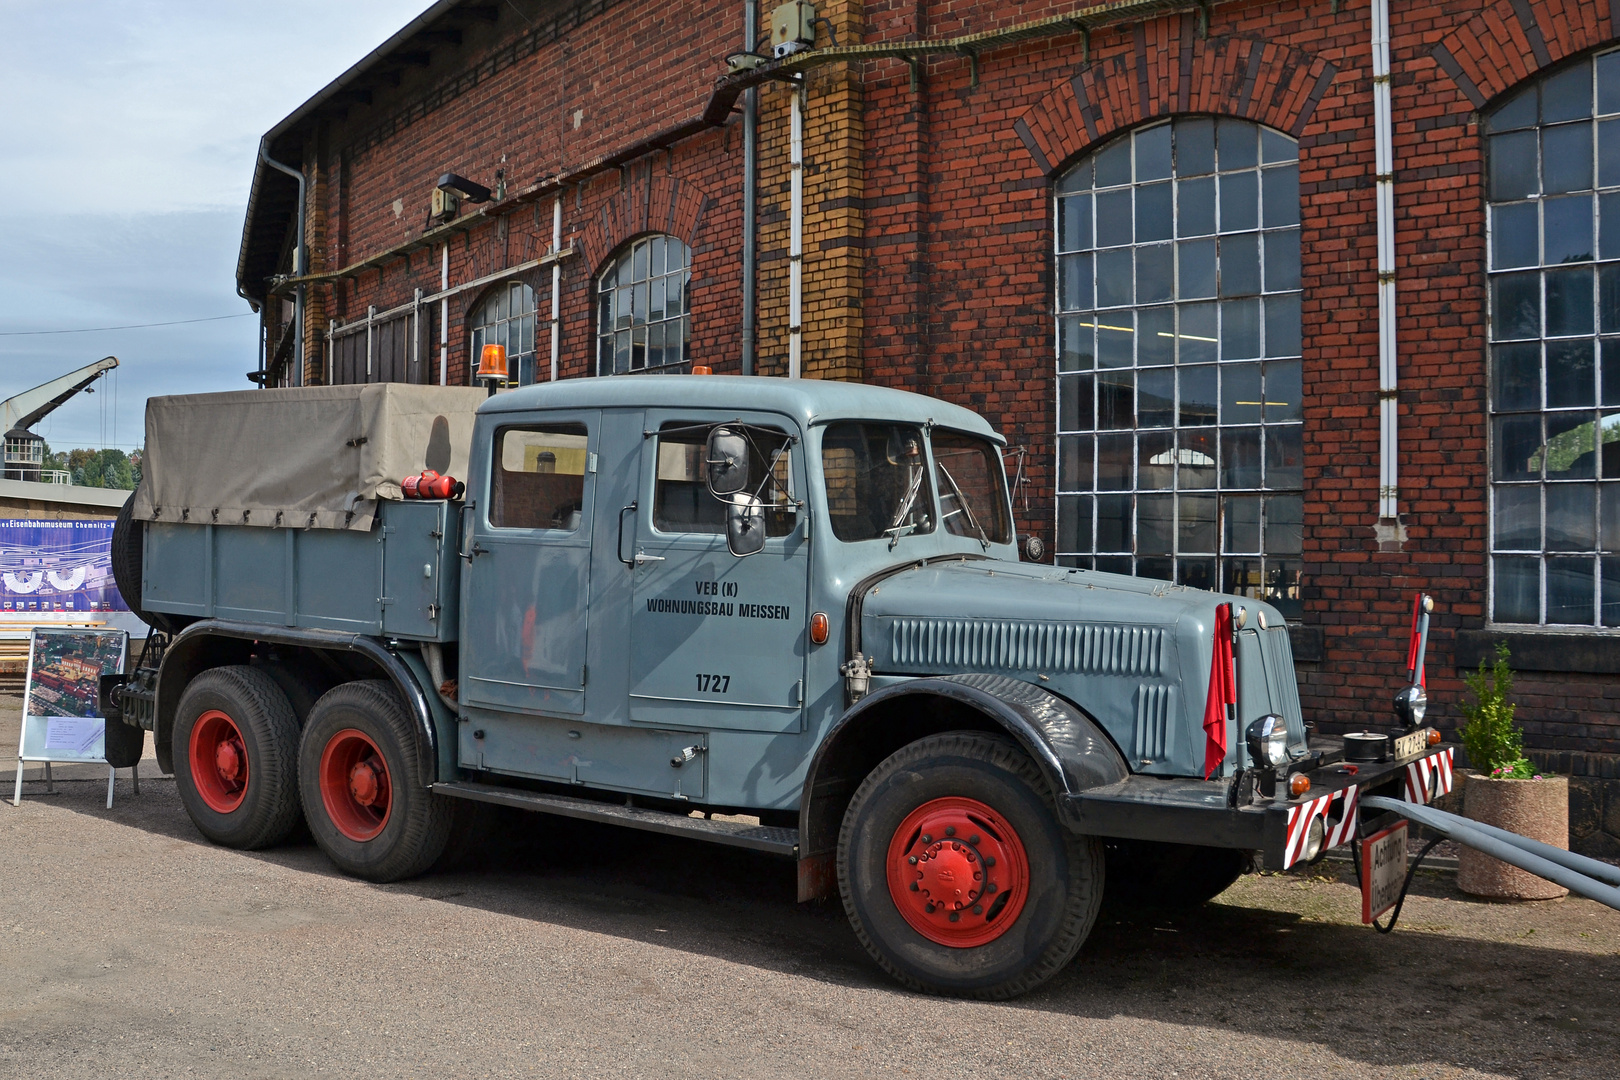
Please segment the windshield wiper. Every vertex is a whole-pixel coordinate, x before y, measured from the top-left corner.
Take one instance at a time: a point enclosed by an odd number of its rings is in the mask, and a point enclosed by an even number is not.
[[[952,495],[960,509],[949,514],[943,514],[942,518],[947,519],[957,513],[963,514],[969,524],[978,534],[983,550],[989,550],[990,541],[984,529],[980,526],[972,512],[968,501],[946,466],[936,458],[936,466],[950,487]]]
[[[923,472],[923,466],[919,464],[912,467],[907,490],[904,500],[892,520],[889,528],[883,531],[885,535],[895,532],[910,514],[915,504],[920,490]],[[911,529],[915,531],[916,526],[912,524]],[[891,549],[894,544],[891,540]]]

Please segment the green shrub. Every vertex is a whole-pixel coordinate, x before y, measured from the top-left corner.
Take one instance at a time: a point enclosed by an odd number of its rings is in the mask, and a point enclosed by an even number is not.
[[[1498,642],[1495,664],[1488,670],[1482,659],[1478,672],[1466,677],[1466,682],[1476,701],[1459,705],[1467,721],[1459,730],[1459,736],[1467,751],[1472,767],[1479,772],[1498,778],[1522,779],[1539,778],[1533,763],[1523,756],[1522,732],[1514,720],[1515,706],[1511,699],[1514,678],[1509,664],[1510,654],[1506,643]]]

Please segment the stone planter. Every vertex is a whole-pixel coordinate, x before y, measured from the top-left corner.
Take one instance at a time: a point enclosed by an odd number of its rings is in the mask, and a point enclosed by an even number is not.
[[[1568,778],[1559,776],[1536,780],[1494,779],[1469,771],[1464,782],[1463,800],[1465,816],[1567,850],[1569,801]],[[1458,888],[1471,895],[1504,900],[1542,900],[1563,897],[1569,890],[1464,846],[1459,857]]]

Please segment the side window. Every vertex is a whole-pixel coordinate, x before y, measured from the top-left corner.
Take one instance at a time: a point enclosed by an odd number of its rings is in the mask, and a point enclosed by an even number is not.
[[[506,428],[497,432],[495,440],[490,522],[494,528],[577,530],[581,524],[587,458],[587,429],[578,423],[540,427]]]
[[[663,533],[724,534],[726,505],[709,493],[706,485],[704,452],[711,425],[696,421],[671,421],[660,426],[654,502],[653,527]],[[745,428],[750,440],[752,467],[747,492],[758,496],[766,507],[767,537],[780,537],[791,533],[797,520],[797,509],[792,490],[792,450],[788,435],[778,429],[750,425]]]

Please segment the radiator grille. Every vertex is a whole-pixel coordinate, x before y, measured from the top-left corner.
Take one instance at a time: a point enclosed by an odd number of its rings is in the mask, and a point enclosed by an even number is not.
[[[962,671],[1029,671],[1139,677],[1155,677],[1162,674],[1164,632],[1157,628],[975,619],[919,619],[897,618],[892,621],[890,647],[893,666],[925,672]]]

